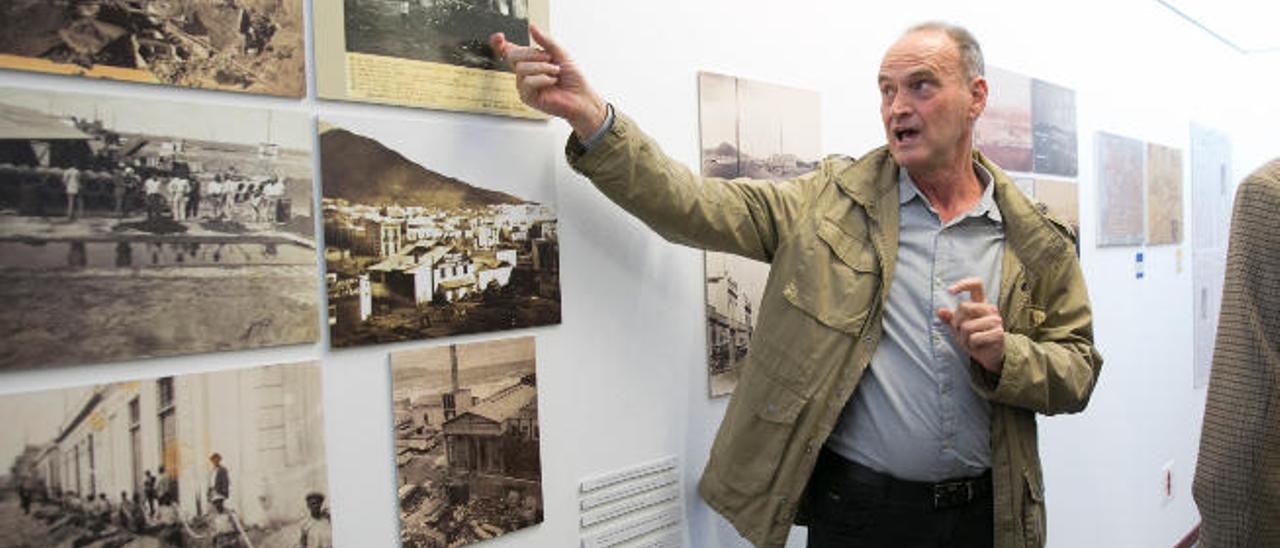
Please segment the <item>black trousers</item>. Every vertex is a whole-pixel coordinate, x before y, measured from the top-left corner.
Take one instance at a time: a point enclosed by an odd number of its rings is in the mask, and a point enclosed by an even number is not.
[[[806,503],[809,519],[808,548],[990,548],[993,544],[993,503],[990,484],[990,474],[961,481],[930,484],[903,481],[875,472],[824,449],[809,483]]]

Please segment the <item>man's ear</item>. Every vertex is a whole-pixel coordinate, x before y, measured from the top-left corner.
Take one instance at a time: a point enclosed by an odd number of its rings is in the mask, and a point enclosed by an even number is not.
[[[972,100],[970,114],[972,120],[976,121],[985,110],[989,92],[988,81],[982,76],[978,76],[973,79],[970,84],[970,89]]]

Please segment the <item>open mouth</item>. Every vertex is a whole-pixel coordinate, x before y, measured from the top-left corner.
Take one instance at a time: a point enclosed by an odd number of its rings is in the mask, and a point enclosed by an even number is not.
[[[908,143],[915,140],[919,136],[920,132],[918,129],[911,128],[895,129],[893,133],[895,140],[899,143]]]

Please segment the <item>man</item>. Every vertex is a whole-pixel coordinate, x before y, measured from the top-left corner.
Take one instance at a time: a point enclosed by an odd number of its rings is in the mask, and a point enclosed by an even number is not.
[[[170,180],[166,188],[170,201],[171,214],[174,221],[178,221],[185,220],[186,206],[188,199],[187,193],[189,189],[188,181],[183,177],[175,175]]]
[[[212,501],[214,497],[220,496],[224,499],[230,498],[229,486],[230,484],[229,473],[226,467],[222,466],[222,458],[220,454],[215,452],[210,456],[209,460],[213,469],[212,482],[209,487],[208,494],[209,500]]]
[[[212,208],[211,218],[214,220],[221,220],[222,216],[223,200],[223,190],[222,175],[219,173],[214,175],[214,178],[207,188],[207,194],[208,200]]]
[[[1276,353],[1280,335],[1280,255],[1280,219],[1274,214],[1280,207],[1280,158],[1258,169],[1243,182],[1236,195],[1230,237],[1222,305],[1210,377],[1201,440],[1192,494],[1202,516],[1199,545],[1205,548],[1280,548],[1280,431],[1280,354]]]
[[[71,220],[76,218],[77,214],[83,214],[83,201],[80,196],[81,176],[80,170],[74,164],[67,167],[62,174],[62,181],[67,200],[67,206],[66,219]]]
[[[145,201],[147,213],[147,219],[152,220],[160,217],[163,209],[164,198],[161,192],[162,182],[157,174],[153,174],[145,180],[144,187]]]
[[[149,516],[154,517],[156,512],[156,502],[158,498],[157,483],[157,478],[148,469],[144,472],[145,478],[143,483],[144,489],[143,489],[146,499]]]
[[[185,546],[184,526],[182,518],[175,500],[171,495],[165,494],[160,496],[159,501],[160,505],[154,520],[153,533],[167,546]]]
[[[127,215],[126,200],[128,195],[136,185],[136,177],[133,168],[120,164],[120,170],[112,180],[113,185],[112,189],[115,206],[114,213],[117,218],[123,218]]]
[[[329,513],[323,506],[325,496],[318,492],[312,492],[307,494],[305,498],[309,513],[304,519],[300,531],[299,547],[304,548],[333,548],[331,519]]]
[[[199,220],[199,210],[201,199],[201,185],[199,177],[193,174],[188,183],[186,209],[184,218]]]
[[[225,508],[225,497],[216,493],[211,499],[212,511],[209,517],[209,525],[212,536],[212,546],[216,548],[238,548],[243,545],[240,541],[240,531],[233,512]]]
[[[513,68],[523,102],[568,121],[573,130],[567,150],[571,165],[606,194],[669,240],[772,263],[753,342],[699,486],[701,496],[755,545],[782,546],[792,521],[809,525],[809,546],[1042,547],[1045,523],[1035,415],[1082,411],[1094,387],[1102,360],[1093,346],[1090,308],[1070,229],[1040,213],[999,168],[972,149],[972,126],[984,109],[988,91],[978,42],[963,28],[933,22],[909,29],[884,55],[878,77],[886,145],[860,159],[828,158],[816,172],[780,183],[698,177],[669,158],[627,118],[597,96],[564,50],[531,25],[537,47],[520,47],[495,34],[490,43]]]

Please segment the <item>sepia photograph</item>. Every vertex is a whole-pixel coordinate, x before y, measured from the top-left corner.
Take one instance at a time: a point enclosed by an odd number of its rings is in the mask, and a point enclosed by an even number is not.
[[[800,176],[817,169],[821,156],[820,96],[817,92],[781,86],[702,71],[699,75],[699,103],[702,176],[729,178],[744,177],[769,181],[780,181]],[[746,357],[769,270],[768,264],[729,254],[707,251],[705,261],[709,393],[712,398],[733,393],[737,380],[737,367]]]
[[[1033,171],[1031,78],[1017,73],[989,66],[984,73],[990,87],[986,108],[975,124],[974,131],[974,146],[1004,171],[1029,172]]]
[[[1075,94],[1073,90],[1033,78],[1031,90],[1032,122],[1034,161],[1034,172],[1044,174],[1072,177],[1076,177],[1078,170],[1078,145]]]
[[[312,209],[311,122],[303,113],[72,94],[13,88],[0,89],[0,299],[7,304],[0,313],[0,370],[103,362],[315,342],[319,338],[318,266]]]
[[[1099,226],[1098,246],[1137,246],[1143,244],[1145,212],[1144,177],[1144,157],[1145,147],[1142,141],[1098,131],[1096,135],[1096,144]]]
[[[1041,179],[1019,179],[1014,181],[1020,189],[1039,204],[1043,204],[1045,213],[1069,226],[1076,235],[1076,252],[1079,256],[1079,236],[1080,232],[1078,186],[1075,181]]]
[[[556,324],[561,322],[558,230],[554,205],[554,155],[547,145],[555,142],[544,129],[417,122],[368,118],[326,117],[320,124],[326,276],[331,346],[346,347]],[[503,162],[493,162],[493,150],[503,150]]]
[[[304,96],[306,89],[303,0],[7,0],[0,4],[0,67],[61,74],[294,97]]]
[[[1149,143],[1147,147],[1146,172],[1147,214],[1147,245],[1179,244],[1183,239],[1183,214],[1182,191],[1183,182],[1182,153],[1180,149]]]
[[[514,74],[489,46],[489,35],[502,31],[509,42],[530,45],[530,23],[546,31],[549,12],[547,0],[332,0],[313,4],[313,24],[317,94],[321,98],[478,113],[533,119],[546,119],[546,115],[523,105],[516,90]]]
[[[544,520],[534,337],[517,338],[401,351],[391,354],[392,387],[402,547],[409,548],[448,548],[476,543],[539,524]]]
[[[528,13],[528,0],[343,0],[345,8],[345,37],[348,51],[489,70],[510,72],[510,68],[489,47],[488,37],[495,32],[503,32],[511,42],[529,46]]]
[[[21,423],[0,431],[0,547],[108,547],[329,548],[333,547],[324,434],[322,374],[318,363],[310,362],[149,379],[23,394],[0,396],[0,417],[22,417]]]

